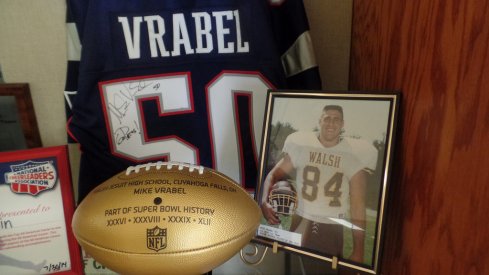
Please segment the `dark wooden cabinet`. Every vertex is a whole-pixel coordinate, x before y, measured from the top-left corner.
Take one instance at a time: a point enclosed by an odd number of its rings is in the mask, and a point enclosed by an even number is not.
[[[390,208],[387,219],[387,228],[382,260],[382,274],[455,274],[489,274],[489,54],[489,1],[427,0],[404,1],[396,0],[354,0],[353,13],[350,77],[350,88],[356,90],[401,90],[403,98],[400,127],[393,179],[391,185]]]

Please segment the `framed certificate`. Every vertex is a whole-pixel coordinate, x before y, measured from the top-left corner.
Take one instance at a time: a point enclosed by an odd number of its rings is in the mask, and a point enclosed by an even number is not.
[[[255,238],[257,242],[304,255],[306,259],[314,259],[310,265],[304,264],[306,272],[325,268],[340,269],[346,268],[371,274],[379,274],[379,257],[382,244],[387,193],[394,147],[395,132],[399,106],[400,94],[395,92],[375,93],[308,91],[271,91],[268,96],[260,164],[260,179],[255,197],[262,210],[263,217]],[[320,260],[332,263],[326,264]]]
[[[0,153],[0,274],[83,274],[80,249],[73,235],[71,228],[71,222],[74,209],[74,200],[66,146],[55,146],[57,147],[40,148]]]

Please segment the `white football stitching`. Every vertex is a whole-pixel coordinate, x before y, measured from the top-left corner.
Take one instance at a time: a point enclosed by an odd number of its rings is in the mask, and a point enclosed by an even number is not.
[[[193,172],[194,170],[198,170],[199,174],[203,174],[204,170],[204,166],[193,165],[188,163],[172,162],[163,162],[159,161],[155,163],[149,163],[133,166],[128,167],[125,174],[128,175],[132,173],[132,172],[139,173],[140,169],[144,169],[143,168],[147,171],[149,171],[151,167],[156,167],[157,171],[158,169],[159,171],[162,166],[166,166],[168,171],[169,170],[174,166],[178,166],[178,170],[182,171],[184,168],[188,168],[189,172]]]

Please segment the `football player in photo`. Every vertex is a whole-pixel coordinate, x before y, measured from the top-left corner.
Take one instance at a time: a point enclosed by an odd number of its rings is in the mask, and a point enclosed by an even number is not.
[[[342,107],[338,105],[325,105],[319,119],[318,131],[305,132],[301,131],[290,134],[285,141],[283,149],[283,156],[267,175],[263,187],[264,193],[260,202],[264,217],[271,226],[280,223],[277,209],[273,206],[274,202],[267,199],[279,183],[286,179],[294,177],[297,193],[297,207],[292,217],[290,231],[301,234],[302,238],[301,246],[305,248],[330,255],[346,258],[359,263],[363,263],[366,220],[366,197],[367,179],[369,171],[375,170],[377,161],[377,150],[366,141],[342,136],[345,124]],[[343,232],[345,224],[349,224],[352,230],[353,246],[351,255],[343,255]]]

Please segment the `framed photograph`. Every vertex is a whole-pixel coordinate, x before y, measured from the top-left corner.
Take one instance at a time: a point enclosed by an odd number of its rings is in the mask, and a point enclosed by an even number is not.
[[[369,93],[349,92],[342,93],[321,91],[312,92],[277,90],[268,94],[260,163],[259,182],[255,197],[262,210],[262,219],[254,241],[281,249],[329,262],[332,269],[351,269],[370,274],[378,274],[384,227],[384,220],[394,147],[395,133],[399,109],[400,93],[396,92]],[[318,266],[309,268],[305,261],[303,268],[317,271]]]
[[[32,148],[41,147],[42,145],[32,101],[30,93],[29,85],[25,83],[20,83],[16,84],[0,84],[0,130],[0,151],[9,151]]]
[[[67,146],[55,146],[57,147],[39,148],[0,153],[0,274],[83,274],[83,270],[80,249],[71,229],[71,222],[74,211],[74,195],[72,189],[67,150]]]

